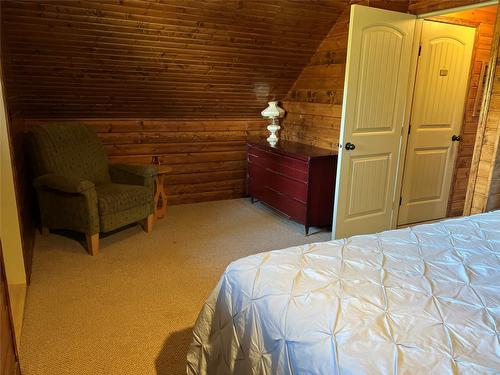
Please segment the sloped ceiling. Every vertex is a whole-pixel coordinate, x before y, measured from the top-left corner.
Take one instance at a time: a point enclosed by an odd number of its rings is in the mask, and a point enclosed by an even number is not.
[[[2,58],[8,98],[13,111],[24,117],[216,117],[258,116],[268,100],[283,98],[349,1],[345,0],[295,1],[281,0],[242,1],[226,0],[179,0],[157,1],[133,0],[99,1],[83,0],[77,1],[57,0],[21,1],[6,0],[1,2],[2,36]]]

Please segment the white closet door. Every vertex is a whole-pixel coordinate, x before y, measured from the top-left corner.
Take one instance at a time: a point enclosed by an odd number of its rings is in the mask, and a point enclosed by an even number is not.
[[[401,133],[406,118],[408,90],[410,82],[413,39],[415,26],[415,16],[407,14],[355,5],[351,9],[341,135],[334,215],[333,238],[340,238],[356,234],[375,232],[389,229],[393,220],[398,163],[400,156]]]
[[[418,63],[413,106],[411,117],[411,130],[407,150],[402,192],[402,204],[399,211],[398,224],[407,224],[446,217],[448,203],[454,167],[459,145],[459,139],[465,106],[465,100],[469,77],[471,60],[475,37],[475,29],[470,27],[446,24],[424,20],[421,37],[421,50]]]

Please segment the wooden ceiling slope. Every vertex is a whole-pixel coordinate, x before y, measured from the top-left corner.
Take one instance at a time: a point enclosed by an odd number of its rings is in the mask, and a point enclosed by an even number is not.
[[[295,1],[289,0],[232,1],[220,0],[171,0],[165,1],[127,0],[81,1],[53,0],[26,1],[2,0],[1,5],[2,35],[2,59],[5,71],[7,91],[12,109],[24,117],[198,117],[225,117],[258,116],[267,100],[283,98],[349,1],[345,0]]]

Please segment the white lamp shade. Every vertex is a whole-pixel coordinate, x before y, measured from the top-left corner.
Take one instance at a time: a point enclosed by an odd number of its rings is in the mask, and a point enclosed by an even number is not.
[[[268,118],[280,118],[284,116],[285,112],[285,110],[279,107],[277,101],[270,101],[272,102],[268,102],[268,107],[261,112],[261,116]]]

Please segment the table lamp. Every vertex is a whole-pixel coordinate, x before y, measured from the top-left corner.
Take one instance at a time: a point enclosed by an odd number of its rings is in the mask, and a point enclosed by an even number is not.
[[[283,109],[279,107],[277,101],[270,101],[267,108],[262,111],[261,114],[263,117],[271,119],[272,123],[267,126],[267,128],[271,134],[267,139],[267,140],[271,146],[275,146],[278,141],[278,138],[276,134],[281,128],[279,125],[278,119],[283,117],[285,113]]]

